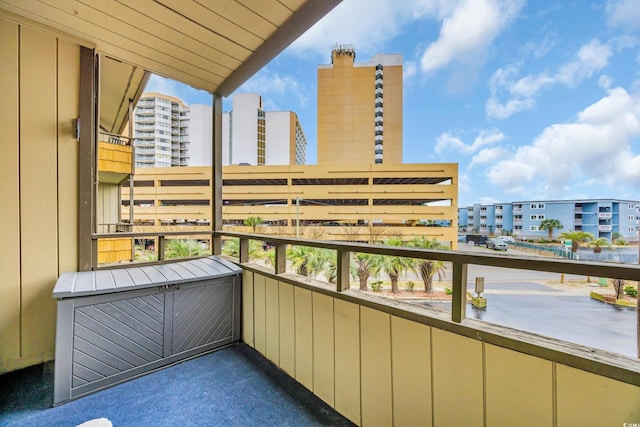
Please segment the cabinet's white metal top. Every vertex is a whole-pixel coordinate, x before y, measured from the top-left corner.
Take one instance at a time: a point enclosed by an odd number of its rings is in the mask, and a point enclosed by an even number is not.
[[[57,281],[52,294],[52,298],[65,298],[112,293],[135,289],[139,289],[218,278],[240,274],[242,269],[236,265],[222,258],[215,256],[180,262],[138,267],[132,267],[81,272],[66,272],[61,274]]]

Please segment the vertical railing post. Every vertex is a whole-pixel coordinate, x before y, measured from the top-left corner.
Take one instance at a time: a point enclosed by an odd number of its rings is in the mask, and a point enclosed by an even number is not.
[[[346,250],[337,250],[337,291],[342,292],[348,290],[350,287],[350,252]]]
[[[99,240],[95,238],[92,238],[91,243],[91,270],[93,270],[97,269],[98,265],[98,252]]]
[[[157,258],[158,262],[164,260],[165,256],[165,236],[161,235],[162,236],[158,236]]]
[[[96,73],[97,61],[95,50],[80,46],[79,91],[79,116],[76,125],[76,136],[79,142],[78,151],[78,271],[89,271],[97,267],[97,259],[92,258],[97,255],[97,241],[91,237],[96,231],[95,187],[93,182],[97,182],[96,161],[97,146],[96,141],[96,110],[99,99],[96,92],[98,81],[98,77]]]
[[[245,263],[249,261],[249,239],[247,238],[239,238],[239,262],[241,263]]]
[[[458,323],[462,322],[466,316],[467,285],[467,264],[465,263],[453,261],[452,293],[452,321]]]
[[[287,243],[277,243],[275,249],[275,274],[281,274],[286,272],[286,253]]]
[[[222,195],[222,163],[222,96],[216,93],[212,93],[212,155],[211,202],[211,223],[212,231],[222,231],[223,218],[222,217],[223,204]],[[221,255],[222,238],[214,233],[211,250],[213,255]]]

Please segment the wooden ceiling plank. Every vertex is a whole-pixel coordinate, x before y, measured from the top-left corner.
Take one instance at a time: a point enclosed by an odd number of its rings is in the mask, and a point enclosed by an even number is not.
[[[297,11],[307,0],[277,0],[289,9],[293,11]]]
[[[238,2],[247,8],[262,16],[270,22],[279,27],[284,22],[293,14],[293,11],[280,2],[275,0],[270,1],[258,0],[238,0]]]
[[[220,82],[213,83],[209,80],[188,73],[180,68],[176,68],[156,60],[157,59],[142,56],[138,52],[126,50],[118,46],[104,42],[102,52],[117,59],[136,65],[161,76],[169,78],[212,93],[216,92]]]
[[[154,26],[152,31],[169,31],[170,36],[179,33],[183,34],[191,40],[198,41],[202,44],[214,50],[230,57],[234,61],[242,62],[251,55],[252,50],[238,44],[218,34],[212,29],[199,24],[195,24],[189,19],[176,14],[171,18],[171,10],[153,0],[119,0],[118,3],[122,3],[126,8],[135,10],[139,16],[144,16],[149,18],[154,22],[160,25],[160,29]],[[174,25],[169,25],[170,20]]]
[[[112,27],[123,34],[130,34],[129,38],[143,42],[148,45],[153,45],[156,41],[161,40],[177,49],[183,50],[191,54],[190,61],[219,75],[227,75],[240,65],[241,61],[211,46],[204,43],[193,37],[189,37],[183,33],[160,23],[152,18],[113,0],[92,0],[90,4],[102,10],[98,13],[104,13],[108,10],[111,14],[108,28]],[[89,7],[85,3],[84,7]]]
[[[126,50],[137,52],[144,57],[153,58],[166,63],[172,68],[184,70],[188,74],[196,76],[200,79],[209,80],[215,84],[220,84],[226,76],[221,76],[216,74],[205,68],[196,67],[183,57],[178,57],[170,54],[171,49],[167,46],[155,49],[144,45],[138,42],[111,30],[100,27],[90,22],[84,21],[84,17],[79,10],[77,16],[59,9],[47,4],[44,7],[44,12],[51,21],[57,23],[63,30],[72,34],[80,32],[83,37],[96,42],[98,50],[101,50],[100,45],[110,40],[109,44],[113,44],[121,46]],[[182,54],[182,50],[174,49],[176,54]],[[77,3],[76,6],[82,6]]]
[[[208,28],[226,38],[230,40],[233,40],[241,46],[244,46],[253,52],[264,40],[246,30],[245,28],[241,27],[197,3],[192,0],[156,0],[160,3],[172,10],[184,16],[193,22]],[[247,22],[248,27],[252,26],[253,22]]]
[[[273,34],[286,19],[280,21],[276,20],[272,22],[257,12],[245,6],[237,0],[228,3],[223,9],[216,0],[192,0],[197,3],[219,16],[230,21],[239,27],[256,36],[265,41],[271,34]],[[275,3],[274,0],[264,0],[263,3],[267,8]]]

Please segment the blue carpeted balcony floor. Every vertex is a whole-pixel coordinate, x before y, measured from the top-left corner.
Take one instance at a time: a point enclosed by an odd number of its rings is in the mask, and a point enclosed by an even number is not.
[[[248,346],[240,344],[193,359],[76,400],[54,408],[51,407],[53,392],[53,363],[44,364],[0,376],[0,426],[74,426],[95,418],[108,418],[115,427],[132,426],[314,426],[322,425],[345,426],[352,424]]]

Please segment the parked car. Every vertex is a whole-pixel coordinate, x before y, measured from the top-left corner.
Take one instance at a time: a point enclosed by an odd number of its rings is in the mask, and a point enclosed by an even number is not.
[[[493,238],[489,238],[491,239],[487,239],[486,246],[490,249],[507,251],[508,247],[508,243],[506,243],[503,239]]]
[[[509,244],[515,244],[516,242],[514,237],[510,236],[499,236],[495,238],[498,239],[499,239],[504,241]]]
[[[486,235],[468,234],[466,236],[466,242],[469,246],[478,245],[485,245],[486,243],[487,237]]]

